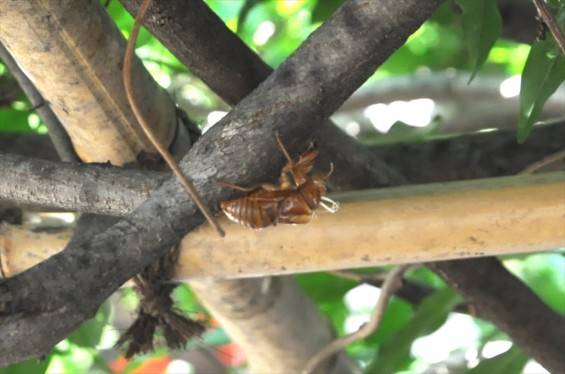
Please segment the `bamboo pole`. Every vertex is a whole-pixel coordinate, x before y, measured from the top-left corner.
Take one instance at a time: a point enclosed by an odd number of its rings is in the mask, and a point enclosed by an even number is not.
[[[565,171],[547,174],[495,178],[470,181],[401,187],[386,189],[361,191],[333,196],[342,206],[335,215],[320,211],[310,224],[291,226],[283,225],[258,231],[249,230],[223,219],[222,224],[226,230],[226,238],[218,238],[207,224],[184,237],[176,276],[180,280],[206,277],[221,278],[236,278],[309,272],[392,264],[436,261],[463,258],[545,251],[565,247]],[[4,225],[0,228],[0,259],[4,276],[11,276],[32,266],[63,249],[71,233],[46,234],[32,233],[14,226]]]
[[[61,122],[71,139],[77,154],[83,162],[110,162],[120,166],[136,160],[136,155],[143,150],[149,153],[155,153],[154,148],[138,126],[124,92],[121,74],[126,41],[101,4],[96,1],[0,1],[0,40],[32,82]],[[176,117],[175,106],[165,90],[153,82],[151,77],[138,59],[134,59],[133,70],[135,89],[146,119],[152,124],[161,141],[167,145],[171,144],[176,128]]]

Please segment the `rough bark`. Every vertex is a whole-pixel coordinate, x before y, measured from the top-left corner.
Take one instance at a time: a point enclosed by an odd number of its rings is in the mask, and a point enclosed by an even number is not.
[[[405,176],[409,180],[413,183],[424,183],[482,178],[507,175],[516,175],[532,164],[565,148],[565,122],[561,121],[551,125],[536,126],[527,141],[523,144],[517,143],[515,130],[474,134],[420,143],[391,145],[372,148],[376,154]],[[553,170],[564,170],[565,161],[553,163]]]
[[[233,106],[243,99],[272,73],[273,69],[269,66],[236,35],[228,29],[220,18],[201,0],[189,1],[154,0],[146,18],[144,25],[184,64],[219,96],[229,104]],[[312,136],[320,145],[320,162],[333,162],[336,170],[350,169],[346,178],[336,174],[333,179],[336,186],[343,190],[358,189],[365,185],[367,180],[371,180],[371,187],[384,187],[406,183],[405,179],[393,169],[340,130],[330,121],[326,121],[323,126],[313,130]],[[134,15],[137,11],[140,1],[132,0],[121,0],[125,7]],[[387,59],[389,54],[385,49],[377,52]],[[314,74],[330,74],[321,70]],[[320,45],[316,48],[325,48]]]
[[[397,48],[416,30],[441,1],[420,2],[372,1],[350,1],[340,8],[332,18],[316,32],[251,95],[244,100],[200,140],[182,160],[181,165],[202,193],[203,200],[211,206],[217,206],[218,201],[234,195],[215,183],[216,178],[237,182],[262,179],[267,175],[276,175],[277,165],[270,156],[274,141],[268,141],[277,130],[286,143],[295,145],[303,141],[324,120]],[[202,219],[191,202],[187,201],[179,183],[170,179],[141,207],[102,233],[80,245],[70,246],[61,254],[28,271],[0,283],[0,321],[3,325],[0,335],[0,350],[9,354],[1,356],[0,365],[43,354],[85,318],[93,316],[99,305],[121,284],[161,255],[183,235],[201,223]],[[236,163],[236,157],[243,157],[248,162]],[[114,256],[118,250],[122,256]]]
[[[105,215],[120,216],[128,214],[141,204],[167,179],[171,177],[170,173],[154,171],[114,167],[108,164],[97,164],[65,163],[36,159],[32,159],[8,154],[3,154],[0,160],[0,173],[3,177],[0,181],[0,199],[4,199],[21,204],[41,206],[85,213],[93,213]]]
[[[5,154],[0,158],[0,175],[7,176],[0,179],[0,199],[11,200],[13,205],[23,205],[83,212],[121,216],[130,212],[144,201],[170,174],[148,170],[122,169],[108,165],[61,163],[13,155]],[[371,151],[398,170],[413,183],[430,183],[515,175],[533,163],[564,149],[565,123],[556,124],[536,127],[525,144],[517,144],[514,131],[488,132],[419,143],[372,147]],[[32,156],[40,152],[36,157],[56,159],[56,155],[47,136],[0,134],[0,151]],[[336,169],[329,184],[333,191],[350,190],[351,184],[361,189],[373,187],[370,177],[359,177],[356,161],[347,168]],[[326,167],[333,159],[321,157],[316,166]],[[553,166],[563,169],[563,161]],[[352,178],[353,182],[343,182]]]

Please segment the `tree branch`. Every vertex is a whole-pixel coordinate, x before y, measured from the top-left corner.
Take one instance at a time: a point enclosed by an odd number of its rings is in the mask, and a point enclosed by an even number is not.
[[[271,74],[273,69],[269,66],[236,35],[221,20],[203,1],[153,0],[144,24],[170,51],[219,96],[231,105],[235,105],[243,99]],[[407,183],[403,177],[356,141],[341,131],[329,120],[324,125],[314,130],[312,135],[320,145],[320,164],[333,162],[336,170],[348,170],[347,177],[340,175],[334,175],[332,181],[334,189],[348,190],[372,187],[384,187]],[[120,0],[131,14],[135,15],[139,7],[139,2],[135,0]],[[387,51],[378,51],[384,55],[388,55]]]
[[[19,204],[32,205],[84,213],[84,212],[115,216],[123,216],[131,212],[140,205],[166,180],[170,177],[170,173],[135,169],[126,169],[103,164],[62,163],[7,154],[2,154],[0,161],[0,172],[4,177],[0,179],[0,199],[5,199]]]
[[[146,170],[117,168],[106,164],[76,164],[55,162],[7,154],[3,154],[0,160],[0,174],[6,177],[0,179],[0,199],[6,199],[17,205],[36,205],[40,207],[118,216],[126,215],[138,206],[169,177],[169,173]],[[431,183],[514,175],[534,163],[562,149],[565,136],[565,122],[535,127],[526,143],[521,145],[515,142],[515,131],[488,132],[426,142],[374,147],[370,149],[414,183]],[[15,137],[11,134],[0,134],[0,150],[26,155],[38,149],[45,153],[51,145],[48,138],[32,135]],[[351,182],[341,182],[358,176],[355,161],[347,168],[336,169],[329,183],[333,190],[347,190],[353,184],[362,188],[371,188],[371,182],[361,178]],[[317,165],[324,167],[330,163],[331,159],[321,159]],[[24,145],[29,142],[30,148]]]
[[[271,152],[274,147],[274,133],[278,130],[288,145],[303,142],[321,122],[328,118],[361,83],[428,18],[441,1],[420,2],[416,1],[399,2],[390,0],[379,2],[358,0],[347,2],[261,85],[200,139],[181,162],[181,167],[189,175],[208,206],[216,206],[220,200],[234,196],[233,192],[219,186],[214,180],[219,178],[237,183],[263,180],[266,175],[276,175],[282,157],[275,162]],[[192,203],[188,202],[177,180],[168,180],[138,209],[102,233],[79,245],[72,245],[38,266],[17,276],[0,282],[0,351],[7,352],[0,357],[2,365],[43,354],[86,318],[92,317],[101,303],[124,282],[160,256],[183,235],[203,222]],[[248,162],[236,163],[236,157],[244,157]]]
[[[551,13],[547,4],[542,0],[533,0],[536,7],[539,15],[543,21],[548,27],[561,51],[565,54],[565,36],[558,23]]]
[[[493,322],[530,356],[535,359],[549,371],[553,373],[562,372],[565,365],[565,359],[562,353],[562,344],[565,337],[565,317],[559,314],[546,305],[542,300],[514,276],[496,258],[486,258],[461,261],[438,262],[429,264],[431,268],[458,291],[476,312],[477,316]],[[474,282],[469,281],[468,274],[475,274]],[[496,273],[496,279],[492,278]]]

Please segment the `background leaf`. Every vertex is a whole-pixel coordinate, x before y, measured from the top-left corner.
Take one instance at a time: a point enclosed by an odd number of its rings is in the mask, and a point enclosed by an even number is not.
[[[395,373],[410,363],[410,351],[413,341],[417,338],[428,334],[439,328],[445,321],[448,315],[462,299],[451,289],[443,289],[426,298],[417,309],[411,321],[405,325],[386,341],[381,346],[376,358],[367,370],[367,373]]]
[[[50,354],[45,360],[39,361],[36,359],[32,359],[0,369],[0,374],[20,374],[41,373],[45,372],[50,362]]]
[[[108,320],[110,309],[108,302],[104,302],[94,318],[88,320],[81,324],[81,326],[74,331],[68,338],[71,342],[81,347],[92,347],[98,344],[102,335],[103,329]]]
[[[239,12],[237,26],[237,33],[239,34],[243,28],[245,24],[245,20],[246,20],[249,13],[255,6],[263,2],[265,2],[265,0],[246,0],[241,8]]]
[[[311,19],[313,23],[324,22],[328,18],[343,4],[343,0],[318,0],[312,12]]]
[[[501,33],[502,29],[502,19],[498,9],[496,0],[455,0],[461,8],[463,12],[461,18],[465,41],[467,42],[467,47],[473,71],[469,80],[471,82],[480,68],[486,60],[491,49]]]
[[[552,36],[548,34],[546,40],[534,42],[524,68],[521,81],[520,104],[520,118],[518,128],[518,141],[521,143],[525,142],[535,122],[539,116],[545,103],[565,79],[565,56],[559,52]]]
[[[466,371],[466,374],[480,374],[503,373],[521,373],[529,358],[517,347],[514,344],[508,351],[491,358],[482,360],[481,363],[472,369]]]

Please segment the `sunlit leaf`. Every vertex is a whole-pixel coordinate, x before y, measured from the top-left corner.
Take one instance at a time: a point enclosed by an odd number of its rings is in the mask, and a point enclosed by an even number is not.
[[[326,273],[313,273],[309,274],[303,274],[295,277],[299,284],[314,301],[319,302],[327,302],[342,301],[345,293],[357,285],[359,284],[352,280],[342,278]],[[325,285],[331,285],[331,287],[322,287],[319,285]]]
[[[513,345],[508,351],[488,359],[482,360],[480,364],[464,373],[468,374],[480,374],[503,373],[521,373],[529,358],[520,349]]]
[[[194,294],[190,288],[187,284],[181,284],[174,289],[173,294],[173,298],[177,304],[178,308],[189,313],[194,312],[200,311],[201,308]]]
[[[472,80],[487,58],[490,50],[500,35],[502,28],[502,19],[497,7],[497,0],[456,0],[463,12],[461,17],[464,35],[466,42],[470,60],[472,64],[472,73],[469,82]]]
[[[461,300],[459,296],[451,289],[443,289],[426,298],[420,305],[416,311],[411,321],[406,324],[399,330],[382,344],[376,358],[367,370],[367,373],[393,373],[397,371],[408,364],[410,360],[410,349],[414,340],[419,337],[429,334],[439,328],[445,321],[448,315]]]
[[[523,143],[527,138],[534,124],[538,118],[547,100],[556,90],[565,79],[565,56],[560,53],[551,35],[547,35],[546,40],[534,42],[527,60],[522,74],[520,98],[520,116],[518,128],[518,142]]]

